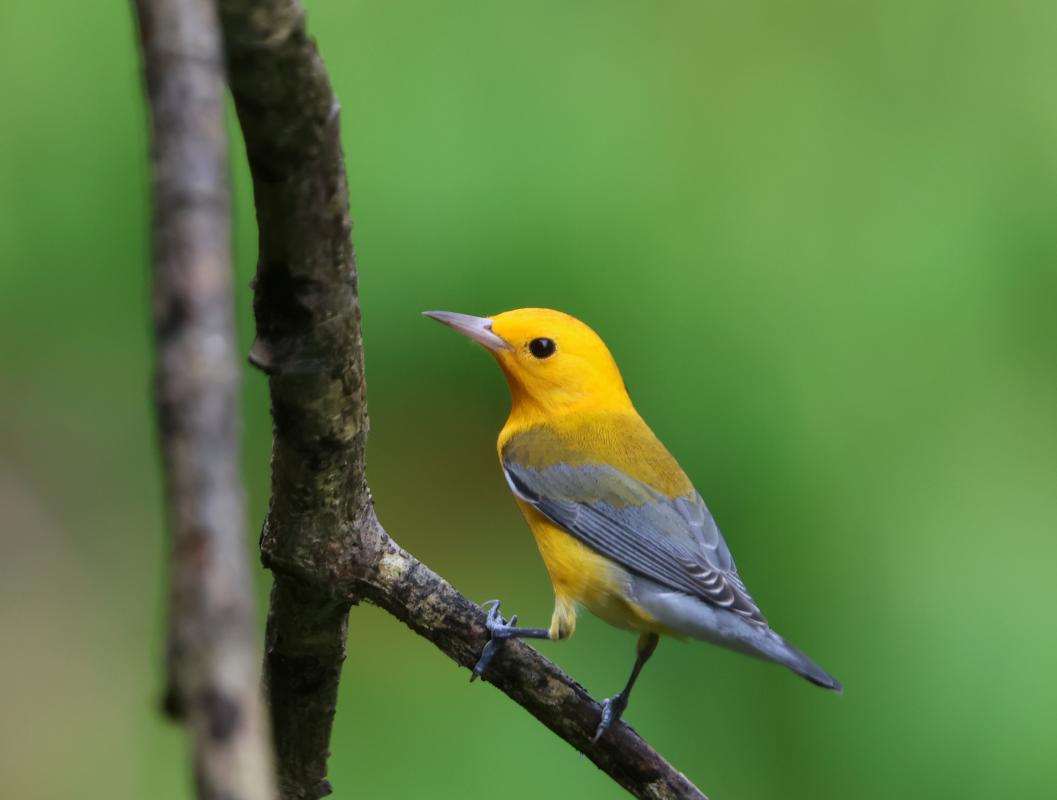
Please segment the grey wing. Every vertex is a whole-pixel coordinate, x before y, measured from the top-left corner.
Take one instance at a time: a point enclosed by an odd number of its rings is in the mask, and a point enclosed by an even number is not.
[[[728,548],[712,516],[698,493],[670,499],[647,485],[606,464],[574,466],[560,463],[539,470],[504,459],[504,472],[514,494],[582,542],[631,571],[677,591],[681,591],[765,625],[765,619],[742,583]]]

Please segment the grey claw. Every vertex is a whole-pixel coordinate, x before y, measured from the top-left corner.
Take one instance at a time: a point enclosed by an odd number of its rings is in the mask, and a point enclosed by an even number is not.
[[[499,645],[502,640],[490,639],[486,644],[478,661],[472,671],[470,681],[471,683],[482,675],[494,657]]]
[[[493,600],[481,605],[482,607],[491,606],[488,610],[486,618],[486,626],[491,634],[494,635],[497,628],[501,628],[505,626],[506,622],[499,611],[500,604],[500,600]]]
[[[507,638],[504,634],[508,629],[514,627],[518,618],[515,614],[508,623],[499,612],[500,601],[497,599],[484,602],[481,607],[487,609],[486,626],[490,634],[490,638],[483,649],[480,658],[472,670],[470,683],[482,676],[484,672],[493,659],[501,644]]]
[[[627,700],[622,693],[603,701],[602,713],[600,722],[592,739],[592,744],[597,743],[604,734],[620,719],[627,706]]]

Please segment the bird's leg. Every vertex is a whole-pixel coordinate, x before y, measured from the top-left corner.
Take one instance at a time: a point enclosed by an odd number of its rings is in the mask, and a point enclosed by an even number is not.
[[[616,695],[604,701],[601,719],[591,742],[597,742],[613,724],[619,720],[627,706],[630,693],[643,666],[653,653],[658,643],[658,635],[654,633],[640,635],[637,647],[637,657],[630,676],[624,689]]]
[[[500,600],[491,600],[484,603],[482,607],[489,608],[486,621],[486,626],[490,633],[490,638],[471,674],[471,682],[482,675],[505,640],[513,638],[523,638],[550,639],[551,635],[549,629],[535,628],[516,628],[517,615],[513,615],[509,621],[505,620],[499,612]]]

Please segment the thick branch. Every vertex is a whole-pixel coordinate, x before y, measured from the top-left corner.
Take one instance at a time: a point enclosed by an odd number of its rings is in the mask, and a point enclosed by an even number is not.
[[[218,22],[211,0],[139,0],[136,4],[151,113],[152,146],[154,319],[158,350],[156,393],[172,545],[167,710],[185,722],[192,736],[198,797],[267,800],[276,796],[267,725],[259,692],[256,623],[243,537],[246,529],[238,461],[238,363],[232,314],[227,153],[224,125],[224,84]]]
[[[284,0],[221,0],[220,7],[231,87],[244,136],[253,182],[259,232],[259,259],[254,302],[258,333],[250,359],[269,373],[274,429],[271,500],[261,540],[262,555],[275,574],[266,637],[265,669],[283,797],[311,800],[328,794],[327,755],[346,640],[347,616],[352,599],[335,592],[332,584],[317,579],[316,565],[324,561],[335,565],[354,558],[357,521],[369,505],[363,474],[367,427],[359,321],[345,173],[339,138],[337,104],[314,45],[306,36],[301,6]]]
[[[260,245],[255,301],[258,335],[250,358],[269,373],[274,427],[272,497],[262,535],[262,556],[276,578],[269,619],[266,666],[284,797],[313,800],[325,794],[327,749],[344,651],[347,608],[362,596],[390,611],[460,664],[472,666],[486,641],[483,611],[394,543],[376,521],[365,477],[367,422],[362,343],[345,174],[338,128],[338,105],[314,44],[306,35],[302,10],[297,0],[220,0],[231,87],[245,138],[257,209]],[[588,743],[600,718],[600,707],[580,686],[528,646],[511,641],[485,677],[640,798],[703,797],[698,790],[626,726],[619,725],[596,745]]]

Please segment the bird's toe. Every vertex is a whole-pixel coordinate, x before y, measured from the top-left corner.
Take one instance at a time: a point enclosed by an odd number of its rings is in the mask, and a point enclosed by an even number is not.
[[[621,718],[627,706],[627,698],[623,692],[603,701],[601,719],[592,740],[592,744],[598,742],[603,735]]]

